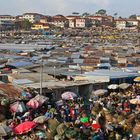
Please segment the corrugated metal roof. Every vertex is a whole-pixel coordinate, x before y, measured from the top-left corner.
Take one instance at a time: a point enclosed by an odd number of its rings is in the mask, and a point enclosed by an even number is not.
[[[29,66],[33,65],[33,63],[28,61],[20,61],[16,62],[9,63],[6,65],[11,66],[16,67],[16,68]]]
[[[100,70],[96,70],[92,72],[86,72],[85,75],[88,75],[95,76],[93,75],[98,76],[108,76],[112,79],[113,78],[120,78],[131,77],[140,75],[140,74],[139,74],[135,72],[128,72],[121,70],[115,70],[117,71],[113,70],[108,70],[102,69]]]
[[[85,61],[82,59],[73,59],[73,62],[79,64],[81,64]]]
[[[80,54],[76,53],[73,53],[71,56],[71,58],[76,59],[80,58]]]
[[[13,84],[22,85],[22,84],[26,84],[35,83],[33,81],[26,79],[14,79],[13,82]]]

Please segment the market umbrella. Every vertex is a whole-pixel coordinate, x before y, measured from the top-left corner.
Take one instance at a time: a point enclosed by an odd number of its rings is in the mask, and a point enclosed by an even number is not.
[[[7,136],[11,131],[11,129],[7,126],[3,124],[1,125],[0,126],[0,136]]]
[[[18,126],[13,129],[15,130],[13,130],[15,134],[23,134],[28,132],[32,130],[36,125],[36,123],[32,121],[29,121],[22,123],[18,125]]]
[[[33,99],[32,98],[29,102],[28,101],[26,105],[31,108],[36,109],[39,107],[39,102],[37,100]]]
[[[40,124],[44,123],[46,121],[46,117],[44,116],[40,116],[36,118],[33,120],[33,121]]]
[[[21,112],[21,113],[27,110],[26,109],[26,108],[23,102],[16,101],[18,102],[14,102],[14,103],[10,105],[10,111],[13,112]]]
[[[126,89],[130,87],[132,85],[127,83],[123,83],[119,85],[119,88],[124,89]]]
[[[138,98],[134,98],[136,99],[131,99],[130,102],[132,104],[139,104],[140,106],[140,99]]]
[[[36,95],[34,98],[37,102],[38,100],[39,105],[42,105],[45,101],[49,100],[49,98],[42,95],[38,95],[40,94]]]
[[[78,96],[74,93],[72,92],[65,92],[61,95],[62,99],[67,100],[72,100],[76,97]]]
[[[91,98],[95,96],[95,95],[100,96],[101,96],[108,92],[107,90],[103,89],[98,89],[100,90],[93,91],[91,95]]]
[[[140,82],[140,77],[136,77],[134,80],[134,82]]]
[[[114,90],[118,88],[120,86],[116,84],[112,84],[108,86],[108,89],[110,89]]]

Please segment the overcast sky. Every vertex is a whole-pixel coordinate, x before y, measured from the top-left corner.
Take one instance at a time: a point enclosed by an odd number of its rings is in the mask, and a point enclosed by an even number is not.
[[[92,14],[93,13],[100,9],[106,9],[108,13],[109,14],[113,15],[114,13],[118,13],[118,16],[126,17],[132,14],[136,14],[140,15],[140,0],[0,0],[0,15],[6,14],[17,15],[22,14],[26,12],[36,12],[41,13],[47,15],[53,15],[60,14],[69,15],[73,12],[77,12],[82,13],[87,12]]]

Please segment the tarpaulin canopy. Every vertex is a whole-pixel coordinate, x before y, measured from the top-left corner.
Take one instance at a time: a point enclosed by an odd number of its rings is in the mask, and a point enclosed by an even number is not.
[[[39,104],[37,100],[31,99],[26,105],[31,108],[35,109],[39,107]]]
[[[108,92],[107,90],[103,89],[98,89],[100,90],[93,91],[91,95],[91,98],[95,96],[96,95],[100,96],[103,95]]]
[[[22,123],[18,125],[18,126],[13,129],[15,130],[13,130],[15,134],[23,134],[28,132],[32,130],[36,125],[36,123],[32,121],[29,121]]]

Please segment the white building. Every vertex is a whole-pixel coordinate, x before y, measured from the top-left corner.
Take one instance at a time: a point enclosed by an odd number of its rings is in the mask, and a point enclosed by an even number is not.
[[[72,28],[84,28],[90,26],[90,19],[85,18],[78,16],[67,16],[67,18],[69,22],[69,27]]]
[[[73,19],[69,19],[69,26],[70,28],[74,28],[75,26],[75,20]]]
[[[32,23],[39,22],[42,16],[41,14],[35,13],[27,13],[23,14],[23,19],[27,19],[28,20]]]
[[[66,19],[67,18],[62,15],[55,15],[57,16],[53,16],[52,19],[52,24],[58,27],[59,27],[63,28],[68,26],[68,20]]]
[[[82,28],[86,27],[86,19],[82,18],[76,18],[75,21],[76,23],[75,24],[76,28]]]
[[[139,23],[140,21],[133,19],[127,19],[127,23],[128,23],[133,26],[139,26]]]
[[[140,21],[140,15],[139,15],[135,18],[138,18],[136,19]]]
[[[115,20],[116,24],[116,28],[121,29],[125,29],[126,27],[126,21],[123,19],[117,19]]]

